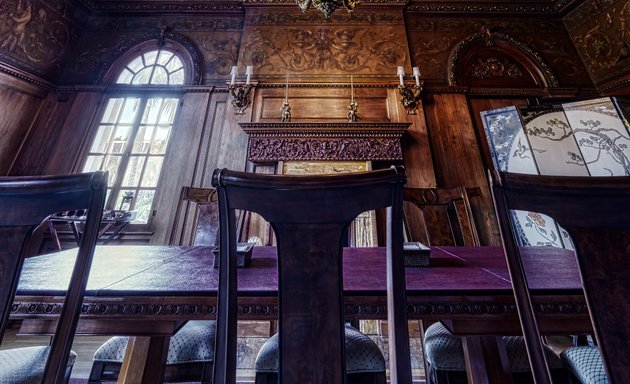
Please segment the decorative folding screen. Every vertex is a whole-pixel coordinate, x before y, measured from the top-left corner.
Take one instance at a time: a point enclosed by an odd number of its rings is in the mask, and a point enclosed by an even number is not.
[[[627,105],[609,97],[547,107],[509,107],[481,112],[482,119],[494,164],[498,170],[521,173],[546,175],[599,176],[630,175],[630,130],[624,122],[622,111],[617,105]],[[535,212],[514,211],[514,217],[521,243],[525,245],[546,245],[573,249],[570,238],[566,232],[547,216]]]

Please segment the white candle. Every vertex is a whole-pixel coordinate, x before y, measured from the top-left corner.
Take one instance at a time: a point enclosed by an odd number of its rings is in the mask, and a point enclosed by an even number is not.
[[[415,79],[416,85],[418,87],[420,87],[419,76],[420,78],[420,72],[419,67],[413,67],[413,75]]]
[[[405,75],[404,71],[404,67],[402,66],[398,66],[397,71],[397,76],[399,76],[400,81],[400,85],[404,85],[404,75]]]
[[[231,78],[230,85],[234,85],[235,83],[235,79],[238,72],[238,68],[237,66],[233,66],[231,72]]]
[[[351,102],[354,102],[354,93],[353,80],[353,76],[352,74],[350,79],[351,81]]]
[[[250,83],[250,78],[252,74],[253,76],[253,65],[252,67],[251,65],[246,67],[246,84],[249,85]]]
[[[286,79],[285,96],[285,102],[289,101],[288,100],[288,84],[289,74],[286,75]]]

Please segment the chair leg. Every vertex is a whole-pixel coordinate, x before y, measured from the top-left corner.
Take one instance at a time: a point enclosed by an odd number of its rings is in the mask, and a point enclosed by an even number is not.
[[[201,384],[212,384],[213,380],[213,370],[214,364],[209,362],[203,364],[202,369],[201,380]]]
[[[105,368],[105,363],[97,361],[93,361],[92,368],[89,376],[88,383],[89,384],[99,384],[101,381],[102,375]]]

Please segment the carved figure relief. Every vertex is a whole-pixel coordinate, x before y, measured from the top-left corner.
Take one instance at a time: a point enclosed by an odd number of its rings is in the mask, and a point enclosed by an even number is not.
[[[227,76],[230,72],[232,66],[236,65],[238,55],[239,45],[237,41],[232,38],[227,37],[218,39],[216,36],[206,36],[200,42],[200,46],[203,51],[204,55],[205,70],[207,74],[215,74],[223,76]]]
[[[244,44],[244,61],[269,72],[282,72],[289,70],[297,72],[312,71],[342,71],[347,72],[370,71],[388,71],[394,66],[407,61],[404,35],[391,28],[381,29],[362,27],[317,27],[289,28],[284,30],[256,28],[248,35],[249,39]]]
[[[416,62],[425,76],[429,76],[433,74],[439,74],[444,75],[446,66],[445,68],[444,60],[439,60],[450,50],[457,39],[452,36],[442,36],[420,43],[414,54],[414,62]]]
[[[28,60],[31,64],[44,65],[49,65],[61,60],[70,40],[70,32],[66,24],[56,19],[50,20],[45,8],[35,9],[30,0],[17,0],[13,3],[9,2],[0,7],[0,44],[0,49],[7,51],[21,59]]]

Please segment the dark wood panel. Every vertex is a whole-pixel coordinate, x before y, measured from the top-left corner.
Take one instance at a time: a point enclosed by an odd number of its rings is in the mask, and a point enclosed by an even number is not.
[[[434,104],[429,104],[426,108],[437,182],[439,187],[452,187],[460,185],[467,187],[481,187],[481,196],[476,199],[478,206],[478,212],[474,212],[481,245],[500,245],[497,226],[487,181],[486,169],[482,161],[478,142],[468,107],[466,96],[462,94],[434,94]]]

